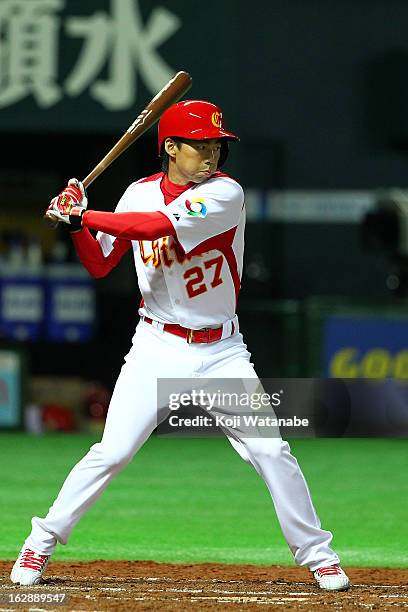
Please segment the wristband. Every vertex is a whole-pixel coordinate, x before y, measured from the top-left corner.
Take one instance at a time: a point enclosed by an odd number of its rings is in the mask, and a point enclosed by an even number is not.
[[[82,207],[76,206],[71,209],[69,216],[69,224],[67,224],[68,231],[73,232],[82,229],[82,216],[86,209]]]

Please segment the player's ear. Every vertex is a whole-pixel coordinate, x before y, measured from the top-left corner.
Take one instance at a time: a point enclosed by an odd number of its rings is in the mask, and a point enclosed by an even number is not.
[[[165,151],[169,156],[174,158],[176,154],[177,145],[176,141],[169,137],[165,139],[164,145],[164,149]]]

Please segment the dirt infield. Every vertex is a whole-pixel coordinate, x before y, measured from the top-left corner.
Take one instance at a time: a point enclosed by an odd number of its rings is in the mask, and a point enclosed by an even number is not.
[[[408,608],[408,570],[353,568],[346,568],[353,584],[347,592],[335,593],[324,593],[318,590],[310,573],[303,568],[274,566],[264,567],[245,565],[199,564],[189,565],[134,561],[108,561],[52,563],[45,575],[44,583],[36,587],[14,587],[8,578],[12,563],[2,561],[0,565],[0,612],[13,609],[39,611],[66,610],[103,612],[107,611],[154,610],[174,611],[185,610],[251,610],[278,607],[282,610],[311,610],[316,611],[331,608],[338,610],[366,609],[375,610]],[[67,604],[41,603],[40,597],[50,596],[63,593],[69,600]],[[10,599],[18,594],[22,597],[31,596],[31,603],[10,604]]]

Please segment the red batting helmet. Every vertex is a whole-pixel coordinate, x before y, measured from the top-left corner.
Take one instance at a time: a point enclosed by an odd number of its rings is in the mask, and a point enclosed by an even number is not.
[[[164,112],[160,120],[158,127],[158,148],[160,156],[163,142],[169,137],[177,137],[195,140],[211,139],[216,138],[223,138],[231,140],[240,140],[237,136],[223,129],[223,121],[221,108],[209,102],[200,100],[186,100],[173,105]]]

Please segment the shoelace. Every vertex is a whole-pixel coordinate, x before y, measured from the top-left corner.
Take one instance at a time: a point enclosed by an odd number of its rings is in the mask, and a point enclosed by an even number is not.
[[[41,555],[36,553],[30,549],[26,549],[23,553],[20,562],[20,567],[32,569],[38,571],[42,570],[49,557],[45,555]]]
[[[319,576],[341,575],[341,570],[339,566],[337,565],[331,565],[331,566],[319,568],[320,569],[316,570]]]

